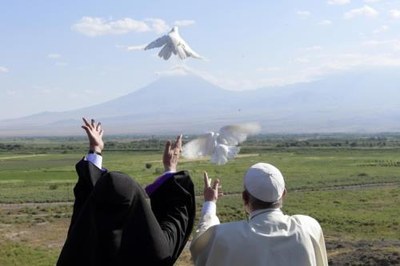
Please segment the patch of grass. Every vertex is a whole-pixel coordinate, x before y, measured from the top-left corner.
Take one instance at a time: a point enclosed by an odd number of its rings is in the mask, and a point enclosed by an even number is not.
[[[303,195],[295,193],[288,195],[288,201],[286,207],[288,213],[304,213],[312,216],[319,220],[324,230],[327,235],[340,235],[341,238],[366,239],[400,239],[400,227],[397,221],[400,214],[400,209],[397,207],[400,202],[400,191],[399,187],[375,187],[373,188],[364,188],[348,190],[332,191],[314,192],[302,193]]]
[[[38,266],[51,266],[55,265],[58,256],[58,252],[56,250],[32,247],[28,244],[8,242],[4,242],[0,244],[0,265],[9,266],[29,266],[33,265]]]
[[[69,218],[71,217],[72,209],[72,204],[67,205],[63,204],[59,205],[37,206],[33,205],[29,206],[29,205],[21,207],[16,206],[8,207],[3,207],[0,213],[0,224],[6,224],[10,225],[17,224],[24,224],[22,223],[31,224],[50,222],[54,220],[54,219]]]
[[[241,198],[243,175],[249,166],[258,162],[268,162],[278,167],[285,177],[288,193],[283,210],[288,214],[305,214],[316,218],[321,225],[328,240],[332,237],[349,240],[363,240],[400,239],[400,224],[398,220],[400,213],[399,163],[398,159],[400,142],[384,148],[375,146],[371,148],[366,147],[348,148],[350,144],[343,140],[340,148],[330,145],[331,140],[319,140],[317,149],[312,142],[299,145],[283,145],[272,142],[253,141],[241,151],[241,156],[223,166],[211,165],[207,158],[194,161],[182,159],[178,169],[187,169],[192,177],[198,197],[197,212],[201,210],[203,186],[203,172],[207,171],[210,177],[221,179],[222,189],[226,195],[218,202],[218,212],[221,222],[246,219]],[[16,228],[43,228],[54,225],[66,232],[72,211],[73,189],[77,178],[74,166],[84,155],[86,148],[67,147],[53,142],[46,144],[45,152],[40,153],[43,140],[34,143],[32,151],[27,143],[23,151],[0,153],[0,203],[25,203],[22,207],[17,204],[8,208],[3,206],[0,210],[0,229],[12,231]],[[161,159],[162,149],[158,142],[153,142],[154,149],[135,151],[124,149],[104,150],[104,168],[125,172],[144,186],[152,182],[164,170]],[[41,245],[30,243],[29,240],[11,241],[0,235],[0,265],[54,265],[60,249],[60,245],[54,245],[46,249],[46,238],[61,244],[66,236],[58,231],[50,236],[43,232]],[[60,148],[65,148],[68,152],[53,152]],[[115,147],[124,145],[116,142]],[[363,141],[352,140],[350,143]],[[71,202],[66,205],[61,202]]]

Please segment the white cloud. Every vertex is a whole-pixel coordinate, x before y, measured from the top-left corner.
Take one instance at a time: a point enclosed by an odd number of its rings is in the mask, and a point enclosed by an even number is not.
[[[383,52],[378,54],[362,53],[330,54],[323,55],[316,57],[311,64],[305,64],[300,68],[296,67],[283,69],[272,76],[252,81],[253,88],[256,88],[272,86],[281,86],[303,82],[309,82],[331,74],[356,69],[375,67],[380,67],[393,66],[400,67],[400,53],[389,53]],[[240,87],[237,89],[241,90],[246,89],[246,87]],[[244,82],[238,84],[244,85]],[[249,85],[247,89],[251,88]]]
[[[135,51],[142,50],[147,46],[145,45],[136,45],[134,46],[119,46],[122,48],[126,49],[128,51]]]
[[[3,66],[0,66],[0,73],[8,73],[9,71],[9,69]]]
[[[156,32],[157,34],[166,33],[170,28],[170,27],[164,20],[157,18],[149,18],[144,21],[148,22],[150,24],[149,26],[151,30]]]
[[[348,0],[329,0],[328,3],[328,4],[333,5],[343,5],[348,4],[352,1]]]
[[[378,54],[374,55],[361,53],[348,53],[346,54],[334,54],[322,56],[321,55],[319,63],[313,61],[313,64],[305,65],[301,68],[288,69],[284,71],[279,75],[266,79],[262,79],[258,80],[258,87],[267,86],[281,86],[303,82],[309,82],[323,77],[330,74],[356,69],[372,67],[397,66],[400,66],[400,55],[390,54]]]
[[[398,9],[393,9],[389,11],[390,16],[395,19],[400,19],[400,10]]]
[[[380,2],[380,0],[364,0],[365,3],[373,3]]]
[[[78,32],[87,36],[93,37],[105,35],[109,35],[124,34],[132,32],[148,32],[152,31],[158,34],[166,33],[171,27],[167,22],[162,19],[158,18],[149,18],[142,20],[137,20],[130,18],[124,18],[117,20],[107,19],[99,17],[94,17],[84,16],[80,20],[71,27],[74,31]],[[193,20],[178,20],[174,22],[174,25],[181,26],[189,26],[194,24],[196,22]]]
[[[174,22],[174,25],[182,27],[185,26],[189,26],[195,24],[195,21],[193,20],[178,20]]]
[[[199,76],[212,83],[222,88],[238,91],[248,90],[266,87],[277,87],[304,82],[308,82],[319,79],[331,74],[356,69],[372,67],[395,66],[400,66],[400,53],[389,53],[384,52],[373,54],[367,52],[363,53],[327,54],[322,54],[312,58],[312,64],[303,61],[304,65],[300,68],[294,64],[289,65],[285,67],[260,67],[255,70],[263,75],[259,78],[249,78],[237,77],[233,78],[229,75],[221,75],[217,76],[208,72],[197,70],[187,67],[176,67],[168,71],[157,73],[161,75],[184,75],[188,73],[192,73]]]
[[[373,8],[367,5],[366,5],[361,8],[355,9],[353,9],[345,13],[344,16],[345,19],[351,19],[355,17],[362,16],[372,18],[378,16],[379,13]]]
[[[385,32],[387,32],[389,30],[389,26],[385,25],[382,25],[381,27],[373,31],[374,34],[379,34]]]
[[[392,51],[397,52],[395,51],[400,51],[400,40],[394,39],[390,40],[385,40],[381,41],[373,40],[367,41],[363,43],[364,46],[378,48],[382,51]]]
[[[144,32],[152,30],[145,22],[136,20],[129,18],[125,18],[118,20],[107,20],[103,18],[95,17],[83,17],[76,23],[72,27],[73,30],[88,36],[92,37],[104,35],[117,34],[124,34],[130,32]]]
[[[48,54],[47,57],[51,59],[57,59],[61,58],[61,55],[56,53],[50,53],[52,54]]]
[[[332,25],[332,21],[330,20],[326,20],[328,19],[324,20],[323,20],[318,23],[320,25],[326,26],[331,25]]]
[[[400,52],[400,40],[394,40],[385,42],[371,41],[367,45],[386,46],[384,47],[377,47],[376,53],[371,53],[367,51],[363,52],[336,53],[328,54],[314,54],[308,57],[299,57],[290,62],[288,66],[275,66],[259,67],[254,70],[261,74],[259,78],[233,77],[221,74],[217,76],[208,72],[194,69],[187,66],[177,66],[167,71],[158,72],[157,75],[170,76],[185,75],[188,73],[193,73],[222,88],[238,91],[248,90],[266,87],[276,87],[305,82],[309,82],[331,74],[356,69],[372,67],[395,66],[400,66],[400,53],[393,49],[397,45]],[[300,69],[298,64],[293,64],[293,61],[303,64]],[[311,46],[310,49],[315,49],[319,50],[318,46]],[[394,50],[388,50],[388,45]]]
[[[309,11],[304,10],[300,10],[295,13],[301,18],[306,18],[310,16],[311,14],[311,12]]]

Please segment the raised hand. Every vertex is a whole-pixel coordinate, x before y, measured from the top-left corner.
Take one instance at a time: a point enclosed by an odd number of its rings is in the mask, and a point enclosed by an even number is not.
[[[171,141],[166,141],[163,157],[163,162],[165,171],[171,171],[175,172],[176,171],[179,158],[182,151],[182,135],[179,135],[174,143],[171,143]]]
[[[219,179],[215,179],[213,182],[211,178],[209,178],[207,172],[204,172],[204,200],[207,201],[212,201],[216,203],[219,198],[223,196],[223,194],[220,190],[219,192],[220,186],[220,181]]]
[[[90,124],[86,118],[82,118],[84,123],[85,124],[81,127],[86,131],[89,141],[89,149],[94,152],[101,153],[104,147],[104,143],[102,138],[104,132],[101,126],[101,122],[94,122],[96,121],[92,118]]]

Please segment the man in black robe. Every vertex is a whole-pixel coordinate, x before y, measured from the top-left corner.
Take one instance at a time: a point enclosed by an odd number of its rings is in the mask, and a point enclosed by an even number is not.
[[[90,123],[84,118],[84,124],[82,128],[86,131],[89,141],[89,153],[80,161],[76,165],[76,170],[79,178],[74,189],[75,200],[71,222],[66,240],[56,265],[173,265],[183,249],[192,231],[195,213],[195,206],[194,187],[189,174],[185,171],[176,171],[182,144],[182,136],[178,136],[175,142],[167,141],[164,151],[163,160],[165,173],[144,189],[132,178],[122,172],[110,172],[102,168],[103,132],[101,125],[92,119]]]

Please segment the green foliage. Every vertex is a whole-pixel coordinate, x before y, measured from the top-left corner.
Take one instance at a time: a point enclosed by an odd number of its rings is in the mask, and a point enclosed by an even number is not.
[[[32,265],[39,266],[49,266],[54,265],[57,259],[58,253],[54,250],[50,249],[38,248],[32,247],[27,244],[9,242],[4,243],[0,244],[0,265],[9,266],[28,266]]]

